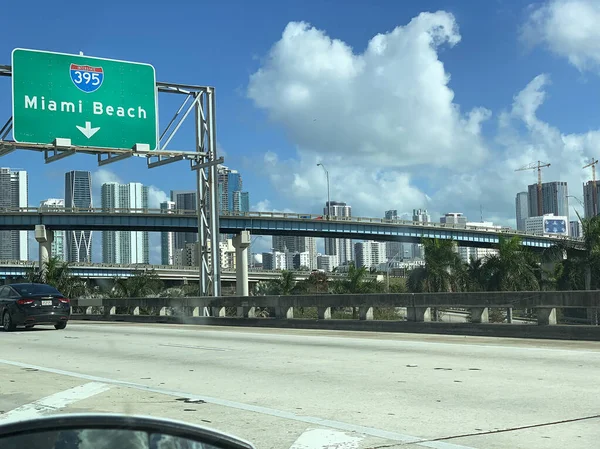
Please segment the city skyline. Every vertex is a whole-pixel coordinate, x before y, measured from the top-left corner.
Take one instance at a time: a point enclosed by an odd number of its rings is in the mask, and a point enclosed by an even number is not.
[[[110,263],[158,263],[169,264],[174,262],[175,249],[182,249],[186,243],[197,242],[197,234],[189,233],[189,242],[184,234],[166,233],[158,236],[158,255],[150,256],[149,238],[147,233],[141,240],[149,243],[140,243],[142,257],[131,258],[107,257],[107,246],[111,246],[108,233],[104,232],[100,241],[102,249],[102,261]],[[335,260],[329,259],[323,263],[334,266],[346,264],[350,261],[358,261],[355,252],[357,242],[349,239],[312,239],[304,247],[309,248],[308,265],[312,270],[319,266],[319,256],[333,256]],[[78,204],[93,204],[94,194],[88,195],[90,188],[94,191],[91,172],[72,171],[65,173],[65,188],[70,187],[74,176],[78,181],[77,190],[84,200]],[[400,244],[396,242],[389,242],[386,246],[386,257],[389,261],[394,258],[409,260],[423,258],[420,244]],[[161,202],[160,207],[177,208],[193,211],[195,207],[195,191],[171,191],[172,198],[179,198],[179,207],[176,201]],[[331,201],[331,209],[326,205],[323,210],[324,215],[331,211],[332,215],[352,215],[351,206],[344,202]],[[241,183],[241,176],[237,170],[231,170],[226,167],[224,173],[237,175],[234,179],[236,189],[233,193],[234,203],[230,206],[237,211],[240,200],[235,200],[236,195],[244,197],[249,196],[249,192],[239,190]],[[68,232],[64,239],[60,236],[53,244],[54,252],[63,257],[60,248],[64,248],[65,257],[68,261]],[[138,185],[144,190],[146,199],[144,204],[137,204],[141,207],[148,207],[148,196],[149,188],[138,183],[120,184],[113,181],[102,183],[101,189],[110,185]],[[404,212],[399,214],[398,210],[391,209],[384,211],[383,216],[389,219],[410,219],[409,213]],[[467,218],[460,213],[447,213],[440,217],[441,222],[448,220],[466,223]],[[425,209],[414,209],[412,219],[416,221],[430,221],[430,214]],[[39,204],[48,207],[60,207],[59,199],[47,199]],[[546,185],[559,185],[567,193],[566,184],[562,182],[550,182]],[[262,248],[254,246],[251,251],[258,254],[265,252]],[[112,207],[103,201],[105,195],[101,195],[101,207]],[[340,243],[335,242],[336,246],[328,247],[328,241],[342,241],[339,250]],[[92,253],[89,260],[98,261],[98,256]],[[340,263],[339,259],[343,248],[346,255]],[[178,237],[180,241],[180,248],[175,245]],[[304,250],[295,250],[289,252],[304,253]],[[84,236],[91,233],[81,232]],[[228,190],[221,188],[222,193]],[[573,227],[567,225],[567,230]],[[273,249],[278,245],[273,244]]]

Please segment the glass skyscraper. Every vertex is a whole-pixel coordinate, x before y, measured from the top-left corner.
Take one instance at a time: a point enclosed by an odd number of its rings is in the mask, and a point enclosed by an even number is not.
[[[542,215],[547,214],[553,214],[557,216],[569,216],[568,188],[566,182],[550,182],[546,183],[542,183],[542,190],[541,194],[542,204]],[[538,201],[537,184],[528,185],[528,193],[529,217],[534,217],[539,216],[538,209]]]
[[[525,221],[528,217],[529,213],[528,192],[519,192],[516,196],[515,202],[516,212],[516,222],[517,230],[525,231]]]
[[[65,208],[72,208],[89,209],[93,207],[92,200],[92,186],[91,173],[88,171],[70,171],[65,174]],[[92,258],[91,250],[92,246],[92,231],[68,231],[66,234],[66,253],[68,262],[85,262],[90,263]]]

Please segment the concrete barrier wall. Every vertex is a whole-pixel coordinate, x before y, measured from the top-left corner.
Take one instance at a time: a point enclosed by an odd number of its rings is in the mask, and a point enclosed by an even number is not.
[[[600,340],[600,326],[578,325],[565,326],[557,324],[557,309],[573,308],[588,309],[588,316],[594,315],[600,307],[600,291],[572,291],[568,292],[495,292],[406,294],[328,295],[229,297],[87,299],[73,300],[73,319],[148,322],[164,322],[196,324],[279,327],[295,327],[325,329],[441,333],[571,339]],[[533,309],[536,313],[538,326],[501,324],[489,324],[489,308],[498,308],[507,310],[507,322],[511,323],[512,309]],[[444,323],[432,322],[432,311],[445,308],[461,308],[470,310],[470,323]],[[373,319],[375,308],[403,308],[406,312],[406,321],[394,320],[377,321]],[[341,309],[355,307],[357,311],[356,319],[344,319],[332,320],[332,309]],[[295,308],[317,308],[317,319],[294,318]],[[257,318],[257,310],[274,310],[274,318]],[[235,309],[235,317],[227,316],[226,310]]]

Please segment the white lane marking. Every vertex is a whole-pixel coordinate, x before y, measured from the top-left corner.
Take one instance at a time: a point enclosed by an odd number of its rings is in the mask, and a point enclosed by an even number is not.
[[[326,429],[308,429],[294,442],[290,449],[358,449],[360,441],[364,439],[364,435],[357,436],[336,430]]]
[[[442,442],[429,442],[417,437],[384,430],[376,428],[357,425],[315,417],[300,415],[285,411],[242,403],[206,396],[197,395],[178,391],[156,388],[141,384],[96,376],[89,375],[57,369],[44,367],[13,361],[0,359],[0,364],[33,369],[54,374],[67,376],[86,380],[131,388],[179,398],[184,397],[197,401],[202,401],[216,405],[272,416],[279,418],[292,420],[318,426],[333,428],[405,443],[411,443],[421,446],[438,449],[475,449],[470,447]]]
[[[112,386],[106,383],[91,382],[63,391],[59,392],[4,413],[0,415],[0,424],[33,418],[50,413],[74,403],[91,397],[109,390]]]

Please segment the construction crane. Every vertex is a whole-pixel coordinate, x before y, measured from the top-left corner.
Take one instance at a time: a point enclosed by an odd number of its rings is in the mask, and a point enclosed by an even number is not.
[[[592,158],[588,164],[583,167],[583,169],[590,167],[592,167],[592,188],[593,210],[593,216],[598,215],[598,205],[597,207],[598,201],[597,195],[596,178],[596,171],[595,167],[599,160]]]
[[[551,163],[546,163],[539,161],[531,163],[526,166],[520,168],[515,170],[516,171],[534,170],[537,169],[538,178],[537,187],[537,216],[543,216],[542,193],[542,182],[541,169],[546,167],[550,167]]]

